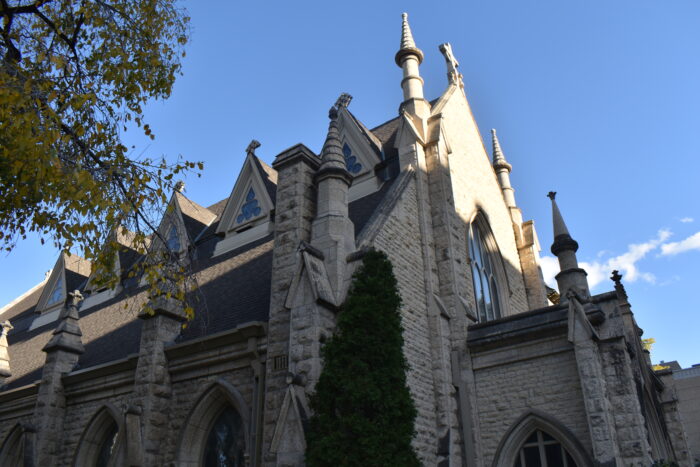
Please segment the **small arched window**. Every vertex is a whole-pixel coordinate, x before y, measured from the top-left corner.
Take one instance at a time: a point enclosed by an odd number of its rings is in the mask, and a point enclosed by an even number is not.
[[[561,443],[544,431],[539,430],[535,430],[525,441],[519,451],[513,467],[577,467],[576,463],[569,452],[563,447]]]
[[[244,466],[245,446],[243,432],[243,424],[240,416],[233,407],[227,406],[218,416],[210,430],[207,439],[204,451],[204,467],[240,467]]]
[[[24,441],[25,441],[22,428],[18,425],[16,425],[7,437],[0,449],[0,465],[5,466],[19,466],[23,465],[24,453]]]
[[[493,255],[487,241],[491,233],[479,225],[483,222],[478,218],[470,224],[469,233],[469,253],[471,261],[471,267],[474,295],[475,307],[478,316],[479,322],[483,322],[500,318],[502,315],[499,300],[499,291]]]
[[[79,443],[78,450],[74,464],[75,466],[110,467],[122,465],[124,461],[123,444],[120,435],[120,426],[117,421],[118,414],[114,409],[107,407],[103,407],[95,415],[86,428]]]

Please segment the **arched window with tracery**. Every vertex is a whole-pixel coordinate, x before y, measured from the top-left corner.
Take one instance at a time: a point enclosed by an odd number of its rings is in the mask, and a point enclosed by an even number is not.
[[[110,467],[122,465],[124,459],[121,438],[121,430],[118,421],[118,414],[115,410],[104,407],[97,412],[88,425],[83,434],[79,443],[74,465],[77,467],[87,466],[94,467]]]
[[[576,463],[569,452],[564,447],[560,442],[547,433],[541,430],[535,430],[525,441],[519,451],[518,456],[515,461],[513,467],[577,467]]]
[[[243,424],[240,416],[236,410],[228,405],[218,416],[215,421],[208,434],[204,450],[203,467],[244,467],[245,446],[243,432]]]
[[[219,380],[204,391],[193,407],[184,425],[179,449],[177,466],[229,467],[242,467],[251,462],[249,449],[250,439],[250,410],[239,392],[229,383],[223,380]]]
[[[20,466],[24,465],[24,437],[22,428],[18,423],[10,432],[0,448],[0,466]]]
[[[496,252],[492,245],[495,243],[485,221],[478,215],[469,226],[469,253],[474,294],[474,303],[479,322],[483,322],[500,318],[502,314],[499,293],[499,285],[497,277]]]

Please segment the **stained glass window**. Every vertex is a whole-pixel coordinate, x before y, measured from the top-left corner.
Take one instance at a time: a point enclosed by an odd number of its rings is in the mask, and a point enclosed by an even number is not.
[[[249,219],[259,216],[261,213],[261,207],[260,207],[254,191],[252,187],[251,187],[248,192],[244,203],[241,208],[240,212],[235,221],[240,224]]]
[[[107,467],[111,459],[115,454],[118,434],[118,426],[113,420],[110,426],[109,426],[99,447],[97,458],[95,466],[98,467]]]
[[[475,298],[475,304],[480,322],[501,318],[501,313],[498,298],[498,287],[494,271],[492,256],[487,247],[484,234],[474,221],[470,226],[469,239],[469,253],[471,260],[472,275]]]
[[[567,450],[555,439],[545,432],[536,429],[525,442],[519,451],[514,463],[514,467],[577,467],[577,465]]]
[[[208,436],[205,448],[204,457],[204,467],[242,467],[244,464],[244,437],[242,420],[237,412],[231,407],[226,407],[217,418]]]
[[[343,148],[343,152],[347,169],[350,173],[355,174],[359,173],[362,169],[362,165],[357,161],[357,157],[353,155],[351,149],[347,143],[344,143]]]
[[[47,302],[46,307],[54,305],[58,303],[62,300],[63,296],[63,280],[61,275],[59,275],[52,292]]]

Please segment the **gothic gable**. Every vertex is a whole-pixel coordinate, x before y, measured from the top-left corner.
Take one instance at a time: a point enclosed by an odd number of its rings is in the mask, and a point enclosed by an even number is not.
[[[224,237],[217,245],[214,254],[215,256],[248,243],[264,236],[271,232],[277,180],[276,172],[261,161],[251,152],[249,152],[222,214],[216,232],[217,234]]]

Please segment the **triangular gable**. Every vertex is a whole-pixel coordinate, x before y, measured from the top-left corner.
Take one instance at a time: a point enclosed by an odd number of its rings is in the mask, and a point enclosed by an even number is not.
[[[374,168],[381,160],[381,142],[364,127],[349,111],[346,107],[341,106],[338,113],[338,124],[343,153],[346,163],[346,168],[354,178],[367,173],[374,174]]]
[[[158,228],[158,233],[160,237],[159,241],[154,241],[152,247],[159,249],[164,248],[166,244],[169,250],[174,253],[181,253],[187,249],[191,242],[184,221],[178,198],[179,193],[175,192],[171,198]]]
[[[225,207],[215,233],[228,235],[249,227],[267,219],[274,207],[274,186],[276,186],[276,173],[272,169],[265,171],[265,165],[255,155],[248,153],[240,173]]]
[[[59,257],[44,287],[40,298],[35,309],[37,313],[42,313],[48,310],[59,308],[64,304],[67,297],[67,292],[83,287],[90,273],[91,266],[89,262],[77,255],[72,255],[62,252]]]
[[[134,243],[135,233],[122,227],[118,227],[110,233],[107,242],[115,241],[118,244],[117,249],[114,253],[114,262],[112,270],[112,276],[121,279],[139,257],[141,257],[136,250]],[[103,285],[97,285],[94,283],[97,272],[96,268],[93,268],[85,286],[85,291],[89,293],[103,290],[107,287]]]
[[[177,191],[174,196],[180,210],[188,238],[192,243],[216,218],[216,214],[210,211],[206,208],[191,200]]]

